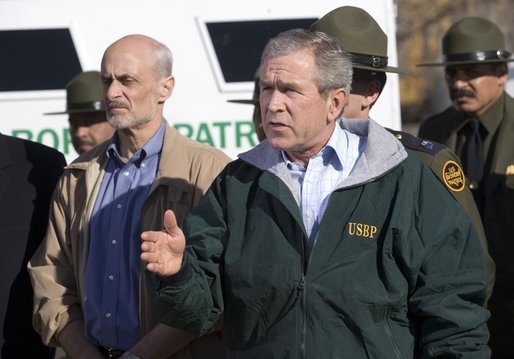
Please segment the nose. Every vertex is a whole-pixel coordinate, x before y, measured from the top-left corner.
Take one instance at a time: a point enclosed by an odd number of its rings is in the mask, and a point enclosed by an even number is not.
[[[274,88],[269,95],[269,100],[268,104],[267,109],[272,112],[279,112],[283,110],[284,108],[283,94],[279,91],[275,89]]]
[[[88,128],[89,127],[85,126],[80,125],[82,126],[77,126],[75,130],[76,134],[76,137],[81,138],[87,137],[88,132]]]
[[[113,81],[108,84],[104,84],[104,96],[106,101],[109,101],[121,96],[121,87],[118,81]]]
[[[469,79],[467,75],[462,71],[457,69],[453,71],[446,74],[446,78],[448,83],[454,88],[459,89],[465,87],[468,83]]]

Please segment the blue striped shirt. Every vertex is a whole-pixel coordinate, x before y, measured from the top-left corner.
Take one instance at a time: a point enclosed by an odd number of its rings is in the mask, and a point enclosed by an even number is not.
[[[90,230],[89,253],[85,273],[84,315],[86,336],[96,345],[124,350],[130,348],[140,340],[139,300],[140,254],[140,220],[142,207],[156,175],[165,132],[164,121],[152,138],[125,163],[121,159],[117,150],[116,135],[112,140],[106,151],[109,159],[90,220]]]

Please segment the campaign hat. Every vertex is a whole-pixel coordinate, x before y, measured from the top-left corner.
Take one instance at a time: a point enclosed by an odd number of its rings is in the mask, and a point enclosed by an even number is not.
[[[367,12],[359,7],[349,6],[342,6],[331,11],[312,24],[309,30],[323,32],[337,39],[342,49],[350,54],[354,68],[381,72],[404,73],[409,73],[409,71],[396,67],[388,65],[388,57],[387,53],[388,45],[388,39],[386,34],[372,16]]]
[[[66,109],[62,112],[45,113],[45,115],[68,114],[81,113],[100,112],[105,111],[105,104],[103,98],[103,92],[100,74],[98,71],[87,71],[79,74],[70,80],[66,86]]]
[[[442,41],[442,61],[440,62],[418,64],[417,66],[440,66],[491,63],[497,63],[514,61],[511,57],[511,53],[505,49],[505,38],[503,33],[496,24],[482,17],[467,17],[457,22],[450,27],[444,35]]]

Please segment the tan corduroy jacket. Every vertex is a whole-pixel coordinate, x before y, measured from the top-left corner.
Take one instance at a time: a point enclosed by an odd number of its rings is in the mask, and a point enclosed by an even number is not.
[[[55,190],[51,204],[49,222],[46,238],[30,261],[28,267],[34,289],[34,312],[33,323],[36,330],[40,333],[45,344],[58,345],[57,338],[65,326],[73,320],[83,320],[82,303],[85,282],[84,278],[89,245],[89,221],[103,176],[108,159],[105,153],[108,141],[80,157],[66,168]],[[215,177],[230,160],[223,152],[206,145],[200,144],[183,136],[175,129],[166,124],[163,148],[156,177],[144,204],[141,216],[141,231],[163,229],[163,214],[166,209],[173,209],[179,224],[187,213],[200,199],[207,190]],[[140,311],[142,334],[148,333],[158,322],[153,313],[146,290],[140,290]],[[140,275],[140,288],[146,288],[144,281],[145,275]]]

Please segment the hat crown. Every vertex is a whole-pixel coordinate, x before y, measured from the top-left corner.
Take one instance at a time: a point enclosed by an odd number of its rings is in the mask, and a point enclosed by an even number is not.
[[[100,74],[98,71],[88,71],[80,73],[76,76],[66,85],[67,97],[67,108],[69,109],[74,107],[74,105],[81,104],[90,103],[103,102],[103,91]]]
[[[346,52],[360,54],[387,57],[387,36],[383,31],[375,20],[364,10],[360,8],[351,6],[343,6],[331,11],[314,23],[311,27],[311,31],[320,31],[336,38],[339,42],[342,49]]]
[[[505,39],[503,34],[497,25],[481,17],[469,17],[463,19],[451,26],[442,39],[442,50],[444,55],[462,54],[479,52],[505,50]]]

